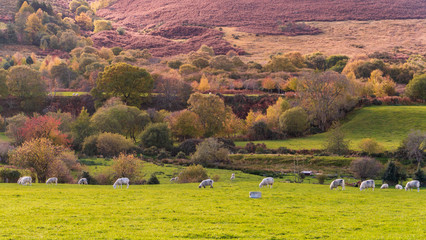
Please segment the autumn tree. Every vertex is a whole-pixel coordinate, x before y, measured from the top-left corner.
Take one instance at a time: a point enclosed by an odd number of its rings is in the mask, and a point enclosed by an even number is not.
[[[94,93],[98,95],[104,93],[110,96],[120,97],[125,104],[134,105],[139,105],[141,101],[141,94],[148,95],[150,94],[153,88],[153,80],[151,76],[145,69],[130,65],[126,63],[116,63],[105,68],[105,69],[101,74],[97,81]]]
[[[284,71],[287,72],[295,72],[297,71],[297,67],[293,64],[290,58],[283,56],[272,56],[271,60],[264,66],[265,71],[276,72]]]
[[[243,120],[239,118],[233,113],[231,108],[230,107],[226,107],[226,119],[224,125],[224,127],[221,133],[223,135],[229,138],[233,135],[244,133],[246,129],[244,120]]]
[[[30,68],[26,66],[15,66],[10,68],[7,80],[7,84],[10,94],[22,99],[21,105],[26,111],[39,109],[41,107],[47,93],[45,84],[42,80],[39,72]]]
[[[275,104],[272,105],[267,108],[266,115],[266,120],[269,128],[275,130],[279,128],[279,119],[282,113],[289,109],[290,105],[287,100],[286,100],[281,97],[280,97]]]
[[[84,12],[83,11],[80,15],[75,17],[76,22],[82,29],[90,31],[93,30],[94,26],[91,18]]]
[[[25,31],[27,35],[28,41],[32,42],[38,45],[39,43],[36,38],[38,33],[46,30],[46,27],[42,24],[42,20],[40,19],[36,13],[32,13],[32,14],[28,16],[26,23]]]
[[[268,77],[267,77],[262,80],[262,88],[268,90],[268,92],[270,92],[275,89],[277,84],[276,83],[272,78]]]
[[[28,118],[25,114],[21,113],[20,113],[6,119],[7,125],[5,135],[12,140],[10,141],[15,145],[20,145],[24,142],[24,138],[21,133],[21,129],[24,125]]]
[[[25,141],[27,141],[38,138],[45,138],[50,140],[53,144],[60,145],[67,145],[69,142],[68,136],[60,131],[59,132],[59,127],[61,123],[60,120],[46,115],[42,116],[35,116],[27,119],[23,126],[19,130],[19,131]]]
[[[130,181],[133,181],[137,179],[140,175],[141,168],[142,166],[142,162],[136,157],[134,155],[121,153],[119,156],[114,158],[112,167],[116,176],[116,177],[120,178],[121,177],[125,177],[129,178]]]
[[[189,110],[195,112],[199,116],[202,125],[205,130],[204,135],[205,137],[209,137],[220,132],[223,129],[226,118],[226,114],[224,101],[220,97],[216,95],[210,94],[205,95],[200,93],[195,93],[190,96],[188,102],[189,106]]]
[[[184,110],[177,112],[173,113],[166,119],[169,125],[172,132],[173,136],[177,137],[180,141],[190,138],[195,138],[200,137],[204,134],[204,130],[199,117],[197,114],[188,110]]]
[[[106,106],[99,108],[95,114],[93,115],[91,120],[93,124],[99,131],[104,132],[118,133],[123,135],[131,139],[136,142],[137,137],[144,129],[150,122],[150,118],[148,114],[144,111],[139,110],[137,107],[123,105],[119,103],[112,106]]]
[[[228,155],[229,153],[227,149],[223,147],[223,143],[222,143],[217,140],[213,138],[207,138],[201,143],[196,147],[197,151],[193,154],[192,159],[195,163],[200,164],[206,167],[214,166],[218,164],[223,163],[228,161]]]
[[[353,90],[350,81],[344,76],[333,71],[328,71],[323,73],[311,72],[304,73],[302,78],[298,79],[297,91],[300,95],[300,98],[304,107],[308,110],[309,114],[312,115],[314,125],[318,126],[323,132],[329,127],[331,122],[339,117],[339,109],[347,104]]]
[[[55,164],[58,165],[57,161],[62,161],[57,157],[60,157],[62,152],[65,150],[63,147],[57,146],[48,139],[44,138],[37,138],[23,143],[22,146],[18,147],[11,151],[9,157],[9,161],[14,165],[25,168],[33,168],[37,176],[38,182],[45,182],[45,181],[49,174],[49,172]]]
[[[208,78],[204,75],[203,75],[197,88],[199,91],[204,92],[210,90],[210,86]]]

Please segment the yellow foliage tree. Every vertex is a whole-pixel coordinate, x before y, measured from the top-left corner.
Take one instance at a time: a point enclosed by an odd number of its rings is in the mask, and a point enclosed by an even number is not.
[[[273,78],[267,77],[266,78],[262,80],[262,88],[266,89],[269,92],[274,89],[276,88],[276,84],[274,80],[271,79]]]
[[[202,92],[210,90],[210,85],[208,79],[205,75],[203,75],[197,88],[198,90]]]
[[[284,99],[280,97],[275,104],[268,107],[266,115],[266,122],[269,128],[272,129],[278,129],[279,127],[279,118],[283,112],[284,112],[290,108],[290,104]]]
[[[94,26],[91,18],[84,12],[83,11],[80,15],[75,17],[76,22],[82,29],[92,31]]]
[[[29,40],[29,41],[33,41],[36,34],[46,29],[41,20],[37,15],[36,13],[31,13],[27,19],[26,24],[25,31]]]

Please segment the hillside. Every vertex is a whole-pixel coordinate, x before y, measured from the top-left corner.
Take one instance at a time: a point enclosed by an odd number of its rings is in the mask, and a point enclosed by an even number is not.
[[[358,143],[364,138],[373,138],[382,144],[388,150],[395,150],[400,144],[400,143],[412,129],[426,131],[426,106],[374,106],[363,108],[352,113],[344,121],[342,127],[347,139],[351,141],[350,149],[358,150]],[[323,148],[323,143],[326,141],[328,133],[323,133],[301,138],[296,138],[285,140],[263,141],[258,141],[266,144],[270,148],[286,147],[292,149],[319,149]],[[237,142],[236,146],[245,146],[246,142]]]

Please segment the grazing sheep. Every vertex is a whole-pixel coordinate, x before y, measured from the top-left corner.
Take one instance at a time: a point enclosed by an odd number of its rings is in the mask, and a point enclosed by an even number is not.
[[[413,189],[411,188],[417,188],[417,189],[419,193],[420,186],[420,182],[418,180],[415,180],[408,182],[405,187],[406,192],[408,189],[411,190]]]
[[[403,186],[399,184],[398,183],[395,187],[395,189],[399,189],[402,190],[403,188]]]
[[[55,183],[57,186],[58,179],[55,177],[51,177],[53,178],[50,178],[46,180],[46,184],[50,184],[48,183],[52,184]]]
[[[379,188],[384,189],[390,188],[389,187],[389,185],[388,184],[384,184]]]
[[[360,189],[361,191],[368,188],[372,188],[374,192],[375,184],[374,180],[365,180],[367,181],[363,181],[360,186]]]
[[[260,189],[263,186],[270,186],[268,187],[272,188],[274,181],[275,180],[271,177],[266,177],[268,178],[264,178],[259,185]]]
[[[203,187],[205,188],[207,186],[211,186],[209,187],[213,188],[213,180],[209,179],[205,179],[207,180],[204,180],[200,183],[199,188]]]
[[[232,173],[230,180],[231,180],[231,181],[235,179],[235,173]]]
[[[32,185],[32,178],[29,176],[23,176],[25,177],[21,177],[19,178],[17,183],[23,185]]]
[[[170,182],[177,182],[179,178],[178,177],[174,177],[170,179]]]
[[[332,181],[330,185],[330,190],[333,190],[335,187],[337,190],[338,186],[340,186],[342,187],[342,190],[346,189],[345,188],[345,181],[342,179],[337,179],[333,181]]]
[[[85,178],[81,178],[78,182],[78,184],[82,184],[87,185],[88,183],[87,179]]]
[[[114,190],[117,186],[118,185],[122,186],[121,187],[121,189],[123,184],[127,184],[127,189],[129,186],[129,179],[127,178],[118,178],[114,184],[113,183]]]

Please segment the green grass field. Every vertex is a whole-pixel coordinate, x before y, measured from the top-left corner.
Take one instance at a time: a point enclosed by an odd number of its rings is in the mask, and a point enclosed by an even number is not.
[[[51,95],[55,94],[57,96],[73,96],[72,94],[78,93],[76,94],[81,95],[87,95],[91,93],[88,92],[52,92],[48,93]]]
[[[172,184],[132,186],[128,189],[114,189],[110,186],[93,186],[32,184],[34,186],[22,186],[15,184],[0,184],[0,239],[7,239],[417,239],[423,239],[426,234],[425,220],[426,216],[426,190],[408,192],[392,189],[359,192],[357,188],[347,187],[345,191],[330,191],[327,185],[276,183],[272,189],[262,188],[262,199],[252,199],[248,197],[250,191],[259,191],[258,184],[262,177],[256,177],[258,181],[240,181],[237,174],[236,182],[223,181],[215,184],[213,189],[199,189],[196,184]]]
[[[364,138],[372,138],[379,142],[384,146],[386,150],[395,150],[406,136],[413,129],[426,131],[426,106],[373,106],[360,109],[348,115],[344,121],[342,127],[347,139],[351,141],[350,149],[359,150],[358,143]],[[306,137],[283,140],[259,141],[255,141],[255,143],[264,143],[270,148],[286,147],[290,149],[322,149],[323,145],[327,138],[328,133],[322,133]],[[236,146],[245,146],[246,142],[236,142]]]

